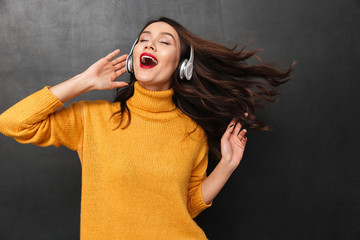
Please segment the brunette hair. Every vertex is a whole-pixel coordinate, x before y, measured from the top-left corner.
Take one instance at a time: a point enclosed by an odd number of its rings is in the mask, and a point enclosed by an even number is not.
[[[267,101],[271,102],[275,101],[280,92],[274,88],[290,80],[292,71],[296,63],[295,60],[288,69],[284,71],[276,68],[274,63],[265,63],[255,55],[262,49],[256,49],[248,52],[244,50],[247,44],[237,51],[237,45],[233,48],[228,48],[218,43],[205,40],[195,35],[174,20],[164,17],[149,21],[141,31],[139,36],[146,27],[155,22],[165,22],[174,28],[178,33],[181,44],[181,50],[180,61],[190,55],[190,44],[194,50],[194,71],[191,81],[181,80],[178,74],[178,70],[175,71],[171,80],[171,87],[174,91],[173,101],[177,107],[199,125],[205,131],[208,142],[210,155],[220,160],[220,140],[230,121],[235,118],[247,129],[268,130],[272,129],[256,116],[256,109],[264,107],[263,102]],[[114,102],[120,102],[120,110],[112,115],[119,114],[123,116],[126,110],[128,117],[127,124],[121,128],[125,128],[130,124],[131,116],[126,102],[134,93],[135,74],[131,73],[129,86],[118,89]],[[245,61],[252,57],[256,59],[262,64],[250,65]],[[118,128],[124,120],[121,118]],[[244,113],[249,113],[246,119]]]

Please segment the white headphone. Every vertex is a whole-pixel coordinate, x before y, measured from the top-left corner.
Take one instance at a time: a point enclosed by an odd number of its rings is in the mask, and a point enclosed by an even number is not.
[[[193,71],[194,51],[192,45],[190,47],[190,57],[191,58],[182,60],[180,64],[179,65],[179,75],[180,79],[184,80],[184,76],[187,80],[191,80],[193,72]],[[138,39],[136,39],[126,60],[126,69],[129,73],[133,73],[133,50],[138,41]]]
[[[187,80],[191,80],[193,72],[193,67],[194,55],[194,51],[192,45],[190,45],[190,56],[189,60],[187,59],[182,60],[182,61],[180,64],[179,75],[180,79],[184,80],[184,76],[185,76]]]
[[[138,41],[138,40],[137,38],[132,46],[130,53],[129,53],[127,58],[126,61],[126,69],[129,73],[133,73],[133,50]]]

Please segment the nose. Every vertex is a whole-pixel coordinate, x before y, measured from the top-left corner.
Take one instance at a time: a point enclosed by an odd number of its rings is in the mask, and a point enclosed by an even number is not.
[[[150,40],[148,41],[147,42],[145,46],[145,49],[150,49],[154,51],[156,51],[156,48],[154,43],[152,43],[154,42]]]

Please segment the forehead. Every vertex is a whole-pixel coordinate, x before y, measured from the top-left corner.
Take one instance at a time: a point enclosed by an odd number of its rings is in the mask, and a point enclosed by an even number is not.
[[[163,22],[155,22],[146,27],[143,31],[146,32],[144,31],[150,32],[155,35],[161,33],[169,33],[174,37],[176,41],[179,41],[179,37],[176,31],[172,26],[167,23]]]

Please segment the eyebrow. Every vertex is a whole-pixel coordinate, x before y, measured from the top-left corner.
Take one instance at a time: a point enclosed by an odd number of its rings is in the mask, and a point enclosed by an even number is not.
[[[173,35],[167,32],[160,32],[160,35],[167,35],[173,38],[175,42],[175,39]],[[141,34],[145,33],[150,34],[152,33],[149,31],[143,31]]]

